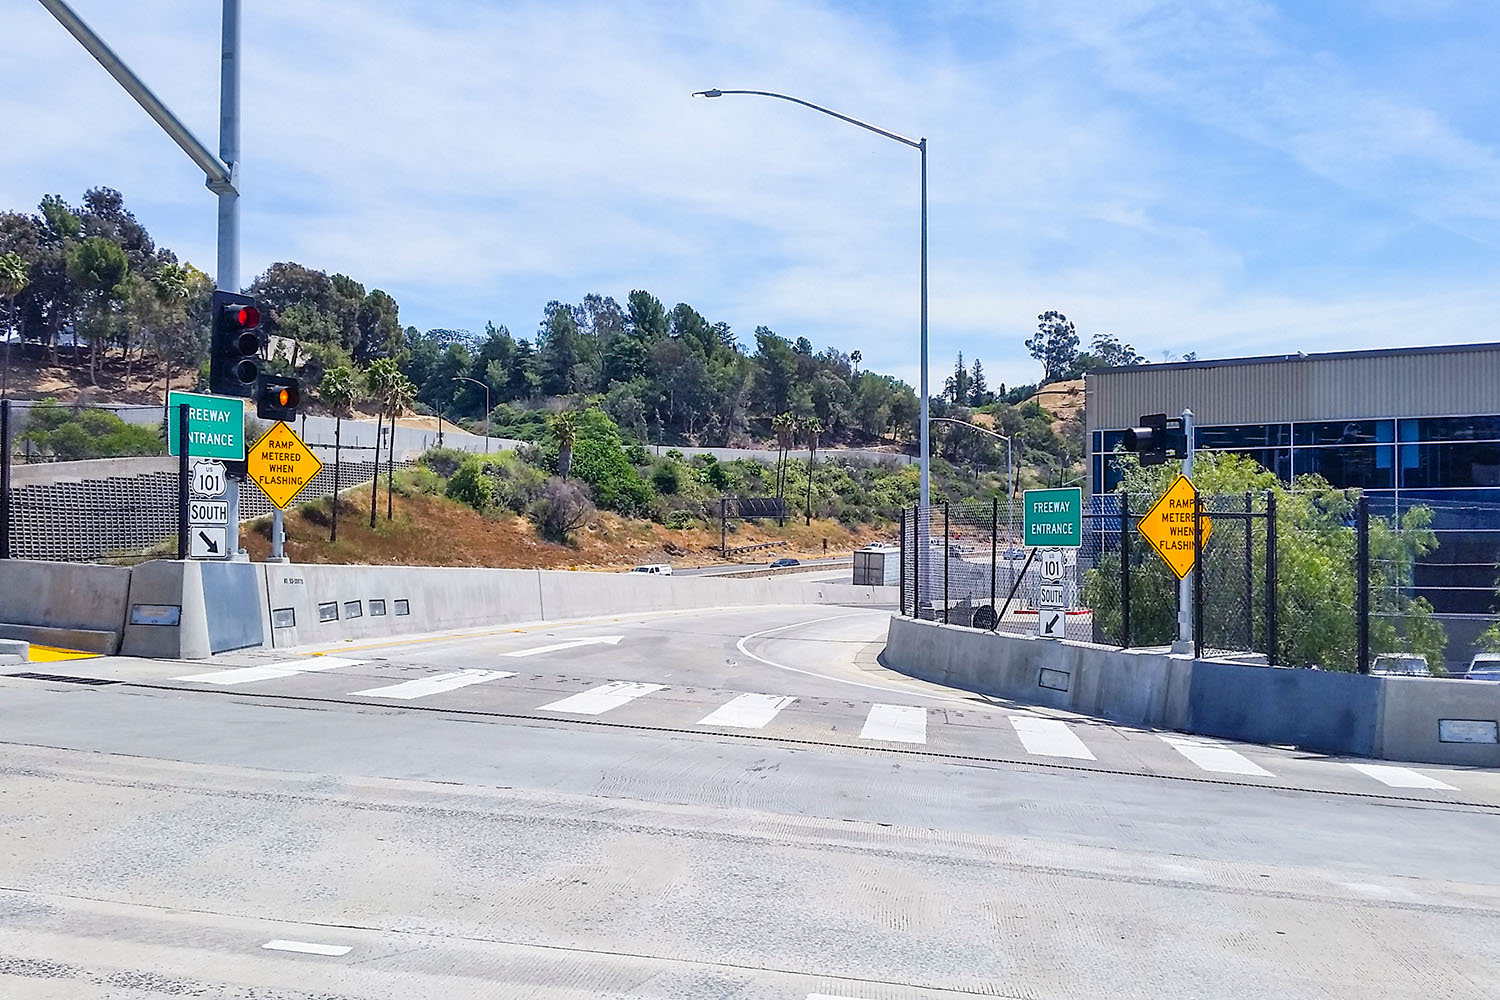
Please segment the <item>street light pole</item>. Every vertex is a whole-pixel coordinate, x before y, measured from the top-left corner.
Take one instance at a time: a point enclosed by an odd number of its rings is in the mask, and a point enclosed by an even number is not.
[[[995,438],[1005,440],[1007,447],[1007,458],[1008,536],[1013,540],[1014,534],[1013,530],[1014,468],[1012,461],[1012,436],[1001,434],[978,425],[952,418],[932,418],[935,422],[956,424]]]
[[[915,140],[801,99],[780,93],[755,90],[722,90],[716,88],[693,93],[694,97],[715,98],[727,95],[753,95],[785,100],[838,119],[917,149],[920,155],[920,339],[919,431],[920,481],[919,503],[924,509],[930,505],[928,338],[927,165],[927,142],[925,137]]]
[[[489,448],[490,412],[490,388],[488,383],[469,377],[461,376],[455,376],[451,380],[469,382],[480,386],[484,389],[486,402],[485,415],[485,453],[488,454]]]

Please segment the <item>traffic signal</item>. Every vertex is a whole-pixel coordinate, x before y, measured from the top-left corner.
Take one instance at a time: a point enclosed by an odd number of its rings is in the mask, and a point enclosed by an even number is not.
[[[267,374],[260,377],[256,390],[257,414],[260,419],[286,421],[295,421],[300,400],[300,379]]]
[[[261,368],[261,337],[259,331],[261,314],[256,300],[252,297],[216,289],[212,296],[213,327],[210,366],[210,391],[217,395],[251,397],[255,391]]]
[[[1169,420],[1164,413],[1140,416],[1140,426],[1127,429],[1124,435],[1124,448],[1137,454],[1142,466],[1151,466],[1164,463],[1168,457],[1181,457],[1185,452],[1185,444],[1180,419]]]

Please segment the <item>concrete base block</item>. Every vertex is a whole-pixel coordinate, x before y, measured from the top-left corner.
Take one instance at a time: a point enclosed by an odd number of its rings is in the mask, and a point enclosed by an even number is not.
[[[119,638],[118,632],[82,629],[58,628],[43,626],[0,623],[0,637],[24,641],[36,645],[44,645],[111,656],[118,648]]]
[[[0,664],[24,663],[29,661],[29,643],[14,639],[0,639]]]

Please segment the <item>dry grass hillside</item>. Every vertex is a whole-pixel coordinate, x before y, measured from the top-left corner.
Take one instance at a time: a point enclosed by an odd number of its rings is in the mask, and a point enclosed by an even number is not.
[[[592,526],[578,531],[573,544],[561,544],[542,538],[531,521],[517,515],[487,516],[440,496],[394,496],[393,519],[386,520],[386,498],[382,487],[374,531],[369,526],[369,496],[345,493],[339,506],[339,542],[329,543],[330,503],[325,500],[299,507],[285,515],[286,554],[295,562],[391,565],[479,566],[567,569],[623,569],[643,563],[668,562],[681,566],[721,564],[718,526],[674,530],[649,521],[628,520],[604,512]],[[888,540],[895,532],[862,525],[853,530],[833,521],[814,521],[811,526],[789,520],[787,526],[741,522],[730,536],[730,546],[770,541],[786,543],[728,560],[761,565],[781,556],[822,557],[825,538],[829,555],[845,554],[868,541]],[[256,561],[269,554],[269,518],[263,518],[243,536],[242,543]]]

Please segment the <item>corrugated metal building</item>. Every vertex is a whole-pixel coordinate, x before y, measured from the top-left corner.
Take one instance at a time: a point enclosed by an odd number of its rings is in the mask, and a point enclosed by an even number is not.
[[[1468,637],[1494,614],[1496,566],[1500,561],[1500,343],[1186,362],[1101,370],[1086,376],[1086,425],[1090,457],[1087,479],[1092,493],[1111,492],[1119,473],[1109,456],[1140,415],[1162,411],[1173,417],[1185,407],[1194,411],[1198,449],[1248,454],[1287,481],[1304,473],[1317,473],[1338,488],[1363,488],[1379,513],[1396,513],[1416,503],[1432,507],[1441,548],[1419,564],[1415,588],[1449,621],[1450,657],[1466,655]]]

